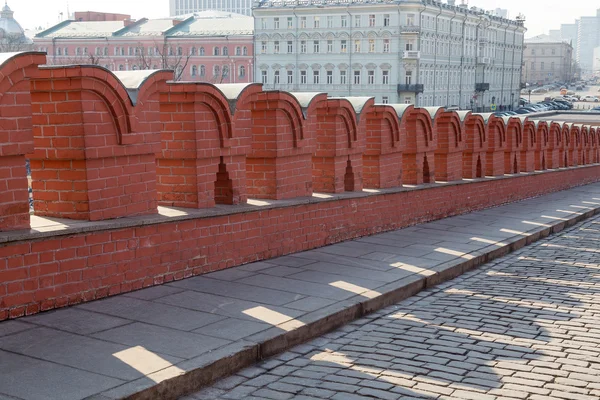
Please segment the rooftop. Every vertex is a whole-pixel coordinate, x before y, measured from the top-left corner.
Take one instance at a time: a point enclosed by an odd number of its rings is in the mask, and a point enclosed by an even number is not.
[[[58,24],[36,35],[37,38],[68,38],[115,37],[162,36],[207,36],[241,34],[246,35],[253,35],[253,18],[245,15],[216,11],[205,11],[176,17],[153,19],[142,18],[136,22],[124,21],[101,21],[85,22],[69,20]]]
[[[542,35],[535,36],[527,39],[525,39],[525,43],[528,44],[540,44],[549,43],[547,44],[554,43],[554,44],[559,43],[570,44],[570,41],[566,40],[558,39],[556,38],[546,34],[542,34]]]

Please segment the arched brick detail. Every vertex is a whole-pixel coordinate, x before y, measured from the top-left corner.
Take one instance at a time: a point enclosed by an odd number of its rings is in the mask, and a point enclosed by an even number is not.
[[[24,229],[29,229],[30,224],[28,184],[25,155],[33,151],[32,114],[30,88],[30,79],[35,78],[39,72],[38,66],[47,62],[44,53],[28,52],[14,54],[10,53],[0,54],[0,231]]]
[[[565,168],[571,166],[572,154],[573,151],[571,147],[571,129],[572,123],[562,123],[561,136],[563,140],[563,156],[561,160],[561,167]]]
[[[581,142],[580,161],[580,165],[584,165],[591,164],[593,157],[591,151],[591,146],[589,134],[589,126],[584,125],[580,128]]]
[[[552,154],[548,154],[548,149],[550,145],[550,136],[548,123],[545,121],[534,121],[535,129],[536,140],[535,147],[535,170],[545,170],[550,168],[549,165],[552,165]]]
[[[590,141],[591,153],[592,157],[591,159],[591,163],[596,163],[600,162],[599,157],[598,147],[598,143],[597,128],[594,126],[589,126],[588,130],[589,130]]]
[[[569,149],[567,156],[568,162],[568,166],[576,166],[580,165],[581,145],[582,147],[581,138],[581,134],[580,129],[582,125],[576,124],[570,124],[570,128],[569,135],[570,136]]]
[[[160,106],[162,127],[161,140],[162,147],[157,159],[157,189],[159,204],[174,206],[199,208],[212,207],[217,203],[228,204],[238,204],[247,201],[246,186],[246,157],[250,147],[250,136],[246,130],[234,131],[232,113],[227,99],[219,87],[206,83],[173,83],[168,86],[167,92],[161,94]]]
[[[300,105],[294,96],[286,92],[274,91],[262,92],[260,85],[252,85],[239,94],[235,104],[234,121],[234,129],[248,130],[252,136],[251,149],[247,158],[247,189],[249,197],[269,199],[285,199],[312,195],[312,149],[310,145],[314,134],[309,124],[305,124],[305,119]]]
[[[374,104],[373,98],[329,98],[317,103],[315,108],[316,116],[315,144],[316,146],[312,160],[313,187],[315,192],[337,193],[348,191],[361,191],[363,187],[363,158],[366,142],[366,115]]]
[[[458,114],[464,113],[464,132],[465,148],[463,152],[463,178],[472,179],[485,177],[486,172],[485,169],[487,163],[488,139],[488,133],[484,118],[479,114],[473,114],[468,111],[462,111]]]
[[[170,75],[165,71],[150,73],[137,89],[137,105],[133,106],[128,90],[116,76],[104,68],[92,66],[68,66],[41,69],[39,76],[32,81],[32,96],[35,150],[31,158],[35,214],[39,215],[77,219],[99,220],[156,213],[156,172],[155,155],[160,148],[159,90],[164,87]]]
[[[551,121],[548,126],[548,144],[546,152],[547,169],[555,169],[561,167],[561,158],[564,158],[564,142],[562,136],[562,124],[554,121]]]
[[[536,168],[536,153],[538,145],[537,140],[537,132],[536,123],[528,118],[523,118],[521,123],[522,129],[522,143],[520,153],[521,160],[520,169],[521,172],[534,172]]]
[[[435,182],[435,151],[437,147],[437,137],[433,123],[437,114],[443,112],[443,108],[413,108],[404,114],[402,122],[406,124],[406,147],[403,156],[403,183],[408,184],[414,184],[431,183]]]
[[[389,105],[377,104],[370,109],[366,116],[366,148],[363,158],[363,165],[364,187],[374,189],[397,187],[402,186],[402,167],[403,151],[406,139],[406,120],[401,117],[413,105]]]
[[[435,116],[434,125],[434,130],[437,135],[437,147],[435,151],[436,175],[437,180],[449,182],[450,181],[462,180],[463,175],[463,152],[465,148],[465,141],[463,129],[463,121],[455,111],[442,111]]]
[[[507,148],[507,129],[505,120],[492,114],[485,114],[481,116],[487,121],[488,145],[485,174],[488,176],[500,176],[504,175],[505,168],[504,166],[505,152]]]
[[[522,161],[521,152],[523,148],[523,131],[525,118],[513,117],[504,117],[506,124],[506,131],[507,145],[504,154],[504,174],[513,174],[520,173],[522,169]]]

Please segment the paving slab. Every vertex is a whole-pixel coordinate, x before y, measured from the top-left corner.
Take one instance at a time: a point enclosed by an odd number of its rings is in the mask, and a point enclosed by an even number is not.
[[[248,365],[330,331],[411,296],[429,307],[417,314],[394,319],[386,327],[405,338],[404,342],[433,347],[449,361],[444,365],[414,359],[418,356],[427,356],[426,351],[397,353],[393,361],[381,358],[390,353],[384,336],[373,336],[346,353],[353,356],[362,346],[370,351],[360,358],[362,372],[383,369],[388,365],[404,365],[402,380],[426,367],[435,383],[414,380],[418,392],[434,394],[447,388],[439,383],[459,375],[463,365],[481,365],[502,352],[502,359],[512,361],[521,354],[533,357],[538,342],[551,332],[580,328],[563,324],[574,318],[568,310],[547,305],[555,290],[537,291],[523,287],[520,294],[528,297],[530,313],[522,313],[523,304],[506,305],[515,299],[505,298],[512,287],[495,281],[491,288],[484,282],[474,286],[478,290],[489,290],[504,300],[501,307],[484,299],[473,299],[469,293],[457,293],[450,304],[418,294],[423,290],[446,282],[476,267],[572,225],[600,211],[600,184],[593,184],[516,203],[272,259],[170,283],[64,309],[0,323],[0,397],[23,399],[62,399],[177,398]],[[543,260],[523,260],[533,275],[556,287],[560,275],[543,275],[542,265],[570,263],[559,256],[565,248],[557,246],[540,249]],[[554,359],[590,358],[586,363],[598,361],[588,352],[599,344],[582,329],[574,337],[573,347],[556,347]],[[435,333],[421,322],[427,317],[448,327],[460,323],[461,328],[448,332],[436,343],[416,343],[415,339],[433,339]],[[343,356],[332,353],[330,359],[316,360],[318,368],[346,366]],[[582,268],[596,260],[599,254],[588,251],[588,244],[575,268]],[[363,395],[374,396],[380,389],[367,381],[373,379],[372,373],[365,373]],[[484,350],[466,341],[477,329],[488,347]],[[503,369],[482,365],[481,374],[501,374]],[[456,346],[472,346],[466,354],[456,354]],[[514,342],[501,343],[502,335],[515,334]],[[529,324],[534,317],[544,317],[535,330]],[[248,397],[243,388],[226,396]],[[467,389],[477,394],[477,383],[466,383]],[[281,384],[296,385],[304,376]],[[565,303],[583,301],[565,296]],[[345,384],[333,380],[326,383],[331,386]],[[589,286],[588,296],[594,296],[594,286]],[[443,306],[444,315],[433,315]],[[551,263],[544,254],[555,256]],[[489,322],[501,315],[501,321]],[[549,368],[539,363],[536,368]]]

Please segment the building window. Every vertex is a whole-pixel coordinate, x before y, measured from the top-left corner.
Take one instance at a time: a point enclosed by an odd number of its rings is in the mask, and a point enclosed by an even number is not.
[[[177,50],[177,54],[178,56],[182,56],[183,55],[183,51],[182,47],[178,47]],[[139,49],[136,48],[136,52],[139,52]]]
[[[341,40],[341,50],[340,48],[341,53],[346,53],[347,51],[347,41],[345,40]]]
[[[340,84],[346,84],[347,82],[347,71],[345,70],[340,70]]]
[[[307,45],[305,40],[304,40],[299,44],[301,44],[301,48],[300,52],[304,54],[305,53],[307,52]]]
[[[289,70],[287,72],[287,83],[289,84],[293,84],[293,71]]]
[[[333,71],[329,71],[331,70],[327,71],[326,72],[326,83],[329,84],[333,84]]]
[[[411,85],[412,83],[412,71],[406,71],[405,76],[405,84],[407,85]]]
[[[369,27],[374,27],[375,25],[375,16],[374,14],[370,14],[369,17]]]
[[[360,84],[360,79],[361,77],[360,70],[355,70],[354,73],[354,84]]]
[[[541,61],[540,68],[542,70],[546,69],[544,67],[546,66],[544,64],[546,63],[542,62]]]
[[[275,18],[274,19],[274,29],[279,29],[279,18],[277,17]]]
[[[243,55],[246,56],[248,55],[248,50],[246,46],[244,46],[243,49]]]
[[[222,76],[225,77],[229,76],[229,66],[225,65],[226,66],[223,66],[222,72]]]
[[[56,48],[56,55],[60,56],[61,54],[62,56],[62,48]]]
[[[556,51],[557,50],[553,48],[551,51],[553,56],[554,54],[555,56]]]
[[[318,71],[313,71],[313,84],[319,84],[320,71],[316,70]]]
[[[553,62],[552,61],[550,69],[553,71],[554,71],[555,67],[555,63]]]
[[[199,50],[199,54],[200,56],[204,56],[205,55],[205,51],[204,47],[201,47]]]
[[[261,44],[261,54],[266,54],[267,52],[267,43],[266,41],[262,41]]]
[[[279,84],[280,82],[280,71],[276,70],[275,72],[274,70],[274,84]]]
[[[203,77],[206,75],[206,67],[203,65],[200,66],[199,74],[202,78]]]
[[[386,27],[390,25],[390,14],[384,14],[383,24],[385,28]]]
[[[267,71],[265,70],[261,70],[261,81],[263,84],[267,84]]]
[[[261,26],[263,30],[266,29],[267,29],[267,23],[266,18],[261,18]]]
[[[317,40],[313,42],[313,52],[315,53],[319,53],[320,51],[320,42]]]
[[[191,68],[191,76],[194,77],[197,75],[197,68],[194,64]]]
[[[385,53],[389,53],[390,51],[390,39],[384,39],[383,42],[383,52]]]
[[[341,27],[347,27],[348,25],[348,21],[347,16],[341,16]]]
[[[226,56],[228,55],[228,47],[223,47],[222,52],[223,55]]]
[[[246,71],[245,65],[244,67],[243,65],[239,67],[239,77],[245,77]]]
[[[369,70],[367,75],[368,79],[367,83],[370,84],[374,84],[374,70]]]
[[[288,41],[287,44],[287,52],[289,53],[293,53],[293,43],[292,41]]]
[[[332,28],[333,26],[333,16],[327,16],[327,26],[328,28]]]
[[[531,65],[531,70],[534,71],[535,71],[535,62],[532,62]]]
[[[536,53],[535,54],[535,49],[532,49],[531,51],[531,55],[535,55]]]
[[[389,97],[387,96],[383,96],[382,99],[382,104],[389,104]]]
[[[279,54],[280,50],[280,43],[279,41],[275,41],[274,44],[274,54]]]
[[[354,52],[356,53],[360,53],[361,49],[361,41],[359,40],[355,40],[354,43]]]
[[[301,24],[300,24],[301,26],[300,27],[305,29],[306,27],[306,21],[307,21],[306,17],[301,17]]]
[[[76,55],[81,55],[81,48],[77,47],[76,50]],[[117,55],[117,52],[118,48],[115,48],[115,55]]]
[[[328,53],[332,53],[333,51],[333,40],[328,40],[327,43],[327,51]]]
[[[213,76],[219,76],[221,72],[220,66],[216,65],[213,68]]]
[[[220,48],[218,47],[214,47],[213,50],[213,55],[215,56],[219,56],[220,54]]]
[[[405,50],[408,51],[412,51],[413,49],[413,43],[411,42],[405,44]]]
[[[119,65],[118,69],[119,71],[123,71],[124,70],[124,66],[123,65]]]
[[[85,47],[83,49],[83,54],[86,55],[88,54],[88,49],[89,48]],[[122,55],[124,55],[124,48],[120,49],[122,50]]]
[[[287,27],[288,29],[292,29],[293,27],[293,21],[292,17],[288,17],[287,20]]]
[[[371,53],[375,52],[375,39],[369,39],[369,52]]]
[[[238,47],[236,47],[235,51],[235,55],[238,56],[242,55],[241,54],[241,49],[238,45]]]
[[[354,23],[354,27],[360,27],[361,17],[362,16],[356,15],[355,14]]]
[[[314,28],[320,28],[320,18],[319,16],[315,16],[314,19]]]
[[[301,84],[306,84],[307,82],[307,72],[306,70],[302,70],[301,72],[300,70],[300,78]]]
[[[191,47],[190,50],[190,55],[195,56],[197,51],[198,50],[194,47]],[[151,49],[152,48],[149,48],[148,53],[150,56]]]
[[[382,70],[382,84],[389,84],[389,71],[384,70],[383,72]]]

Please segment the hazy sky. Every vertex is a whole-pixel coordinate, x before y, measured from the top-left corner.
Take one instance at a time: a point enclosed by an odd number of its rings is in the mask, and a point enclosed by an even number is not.
[[[68,0],[15,0],[8,0],[9,5],[15,13],[15,17],[25,29],[31,29],[37,26],[51,26],[59,21],[59,13],[63,12],[66,17],[67,2],[71,11],[100,11],[130,14],[136,19],[144,17],[152,18],[168,16],[168,0]],[[469,5],[487,9],[504,8],[509,10],[509,16],[513,18],[520,13],[526,16],[527,37],[545,33],[550,29],[557,29],[561,23],[573,23],[576,18],[583,15],[595,15],[600,3],[595,0],[496,0],[469,0]]]

